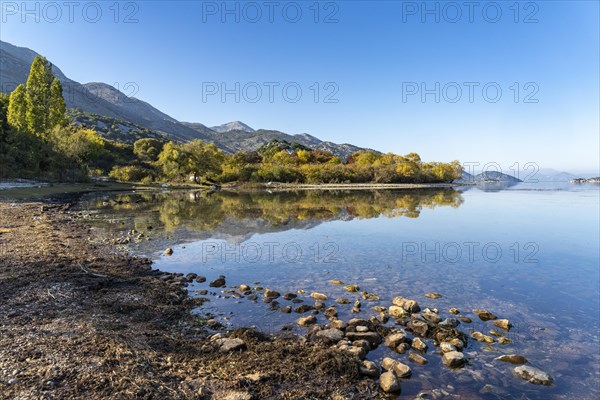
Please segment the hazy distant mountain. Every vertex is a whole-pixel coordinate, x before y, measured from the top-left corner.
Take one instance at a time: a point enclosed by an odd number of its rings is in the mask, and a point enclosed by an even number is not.
[[[53,66],[53,71],[63,85],[63,93],[68,107],[75,123],[95,129],[109,138],[131,143],[142,137],[158,137],[183,142],[196,139],[212,142],[226,152],[235,152],[241,150],[254,150],[274,139],[278,139],[299,143],[311,148],[327,150],[343,158],[362,148],[348,144],[338,144],[321,140],[308,134],[290,135],[282,132],[262,129],[257,131],[240,121],[235,121],[215,127],[211,129],[200,123],[181,122],[160,111],[148,103],[133,97],[129,97],[114,87],[105,83],[97,82],[88,83],[83,85],[66,77],[57,66]],[[0,41],[0,90],[7,93],[11,92],[18,84],[25,83],[29,73],[30,66],[37,53],[29,49],[15,46],[9,43]]]
[[[522,182],[521,180],[513,176],[502,173],[495,171],[488,171],[473,175],[463,171],[461,176],[462,177],[454,181],[455,183],[472,184],[480,185],[484,184],[497,183],[507,183],[512,184]]]
[[[537,180],[541,182],[568,182],[577,177],[570,173],[564,171],[560,172],[553,169],[545,168],[533,173],[533,171],[527,171],[523,172],[522,176],[526,177],[526,181]]]
[[[255,130],[249,126],[240,121],[235,121],[217,126],[212,127],[210,128],[211,130],[219,133],[228,132],[234,130],[244,131],[249,132],[255,132]]]

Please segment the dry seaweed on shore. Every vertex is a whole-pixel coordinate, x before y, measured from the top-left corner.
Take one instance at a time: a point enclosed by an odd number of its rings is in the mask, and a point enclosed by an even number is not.
[[[246,330],[230,332],[229,337],[243,340],[245,350],[225,353],[215,348],[205,332],[202,319],[190,312],[194,304],[181,287],[159,280],[159,272],[151,270],[150,261],[116,254],[109,248],[93,245],[88,239],[90,232],[69,213],[67,205],[48,206],[39,203],[0,204],[0,226],[4,229],[0,242],[0,398],[84,398],[95,399],[118,398],[188,398],[211,399],[237,398],[286,399],[304,398],[324,399],[377,398],[377,383],[360,377],[355,358],[317,343],[310,343],[296,336],[273,337]]]

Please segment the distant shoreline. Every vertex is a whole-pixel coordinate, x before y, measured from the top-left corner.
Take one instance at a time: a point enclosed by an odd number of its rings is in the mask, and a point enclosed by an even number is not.
[[[224,190],[233,189],[258,189],[281,190],[333,190],[337,189],[350,190],[362,190],[385,189],[423,189],[450,188],[462,186],[474,186],[474,184],[448,183],[429,183],[407,184],[389,184],[367,183],[351,183],[329,184],[307,184],[285,183],[261,183],[257,184],[246,184],[238,186],[232,185],[233,186],[226,185],[222,186]]]

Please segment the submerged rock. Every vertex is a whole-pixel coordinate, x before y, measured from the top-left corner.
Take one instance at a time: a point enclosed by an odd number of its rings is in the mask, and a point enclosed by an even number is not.
[[[504,337],[499,337],[498,340],[499,343],[502,344],[506,345],[507,344],[512,344],[512,340],[510,338]]]
[[[480,332],[476,332],[478,331],[471,333],[471,337],[476,340],[480,342],[489,343],[494,343],[494,339],[490,336],[488,336]]]
[[[503,355],[495,359],[499,361],[507,362],[518,365],[528,363],[528,360],[524,357],[520,355],[512,354],[510,355]]]
[[[428,293],[424,296],[433,299],[438,299],[442,297],[442,295],[438,293]]]
[[[411,352],[409,355],[409,360],[421,365],[424,365],[428,363],[428,360],[422,356],[414,352]]]
[[[401,391],[401,387],[400,383],[398,379],[393,372],[388,371],[380,375],[380,385],[383,391],[387,393],[398,393]]]
[[[454,308],[452,308],[448,311],[452,314],[457,315],[461,312],[458,309],[453,307]]]
[[[349,300],[345,298],[340,298],[336,299],[336,301],[338,304],[350,304],[350,300]]]
[[[554,382],[551,376],[544,372],[539,369],[529,366],[523,365],[515,368],[514,367],[513,374],[533,384],[550,385]]]
[[[344,283],[342,281],[338,280],[329,280],[328,282],[329,284],[338,285],[344,285]]]
[[[477,314],[479,318],[483,321],[494,320],[498,317],[487,310],[483,309],[473,309],[472,311],[476,314]]]
[[[364,291],[360,293],[364,300],[367,301],[371,301],[380,300],[380,297],[372,293],[369,293],[365,291]]]
[[[358,285],[354,284],[350,285],[348,285],[344,286],[344,290],[348,291],[349,292],[358,292],[360,289]]]

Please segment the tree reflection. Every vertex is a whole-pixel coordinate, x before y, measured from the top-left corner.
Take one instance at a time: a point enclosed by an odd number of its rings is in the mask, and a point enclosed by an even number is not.
[[[346,191],[339,190],[317,191],[286,191],[271,193],[264,191],[237,192],[177,191],[167,193],[153,192],[146,192],[115,195],[109,198],[93,198],[88,201],[91,208],[99,209],[101,214],[118,218],[132,218],[135,229],[143,231],[150,227],[168,232],[180,229],[213,232],[226,221],[250,221],[259,222],[268,227],[284,227],[288,229],[312,223],[327,221],[385,217],[392,218],[401,217],[418,218],[424,208],[430,209],[446,206],[457,208],[464,202],[460,193],[452,189],[421,189],[419,190],[390,190],[368,191],[364,190]]]

